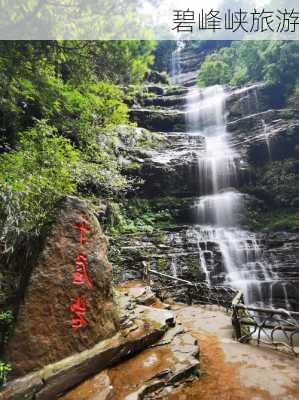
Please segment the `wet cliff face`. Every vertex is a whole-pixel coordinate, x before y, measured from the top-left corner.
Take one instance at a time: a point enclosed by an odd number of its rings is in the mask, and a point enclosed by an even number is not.
[[[223,248],[219,248],[219,232],[204,234],[193,225],[204,222],[198,219],[197,198],[211,192],[212,181],[202,184],[203,161],[206,150],[206,142],[203,135],[189,133],[188,122],[192,116],[187,106],[190,87],[195,83],[196,66],[202,56],[189,49],[180,56],[183,61],[180,82],[175,85],[158,84],[146,86],[131,109],[131,118],[140,126],[153,131],[161,132],[164,138],[159,145],[139,156],[143,166],[134,173],[145,181],[137,196],[148,200],[152,205],[155,213],[167,208],[172,216],[167,230],[156,224],[153,235],[143,233],[117,237],[111,251],[111,257],[119,273],[118,278],[125,279],[137,276],[142,260],[147,260],[153,268],[191,280],[210,280],[210,284],[221,284],[225,282],[227,272],[224,267]],[[273,299],[272,305],[299,309],[299,290],[296,282],[299,278],[298,254],[299,244],[297,207],[299,189],[298,185],[299,123],[296,99],[284,100],[279,87],[271,88],[261,84],[240,88],[225,88],[226,96],[225,102],[226,124],[230,149],[235,152],[234,161],[235,179],[230,179],[231,192],[237,191],[242,193],[242,209],[235,207],[233,216],[238,226],[245,231],[258,232],[254,238],[248,237],[238,244],[243,253],[250,249],[247,262],[252,264],[249,270],[243,273],[265,279],[266,272],[270,272],[270,279],[283,283],[260,286],[264,296]],[[225,198],[219,207],[225,215]],[[230,234],[238,240],[238,231]],[[284,301],[286,290],[289,304]],[[259,254],[255,253],[256,244],[259,248]],[[214,223],[210,219],[204,223]],[[260,257],[264,260],[261,266]]]
[[[299,169],[298,159],[299,149],[299,132],[298,117],[299,113],[293,101],[281,108],[272,108],[275,104],[272,91],[263,85],[254,85],[230,91],[226,101],[227,121],[227,128],[230,134],[230,145],[239,155],[238,180],[231,184],[243,192],[254,195],[259,200],[265,202],[264,206],[270,210],[281,207],[286,208],[296,207],[298,203],[298,185],[296,177]],[[144,155],[143,167],[138,174],[145,179],[144,194],[150,197],[169,194],[170,195],[189,196],[202,194],[199,182],[194,179],[194,175],[199,174],[198,163],[204,151],[204,138],[200,136],[187,134],[185,121],[188,116],[186,108],[187,97],[186,88],[163,87],[164,93],[146,99],[135,105],[131,112],[133,118],[139,125],[149,129],[163,132],[165,140],[161,146]],[[278,177],[282,177],[280,183]]]

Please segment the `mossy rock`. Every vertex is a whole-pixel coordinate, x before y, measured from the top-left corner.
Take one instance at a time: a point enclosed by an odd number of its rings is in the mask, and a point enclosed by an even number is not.
[[[156,258],[156,264],[158,271],[164,272],[168,270],[170,267],[170,260],[168,258],[164,258],[160,257],[162,258]]]

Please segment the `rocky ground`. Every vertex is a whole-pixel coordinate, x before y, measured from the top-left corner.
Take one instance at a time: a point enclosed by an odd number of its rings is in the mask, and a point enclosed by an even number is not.
[[[118,288],[118,299],[120,308],[122,312],[123,328],[133,333],[137,330],[136,316],[140,315],[148,321],[155,320],[157,324],[168,315],[168,328],[163,336],[152,344],[144,342],[144,347],[142,352],[113,367],[104,370],[62,397],[63,400],[72,400],[113,399],[117,400],[150,399],[160,398],[161,393],[171,393],[174,388],[187,381],[191,382],[200,374],[199,361],[199,344],[195,337],[180,323],[176,322],[175,312],[166,310],[171,306],[162,303],[156,299],[150,289],[141,282],[137,281],[126,284]]]
[[[85,382],[62,398],[64,400],[131,399],[162,399],[185,400],[190,399],[213,400],[294,400],[299,398],[299,381],[298,377],[299,367],[298,361],[288,355],[279,353],[266,349],[238,343],[232,339],[232,329],[230,316],[221,309],[215,307],[189,306],[178,304],[166,305],[154,300],[148,289],[142,283],[133,281],[129,284],[123,285],[120,290],[124,294],[135,297],[138,302],[152,303],[150,307],[156,309],[170,308],[175,315],[177,321],[175,326],[169,329],[162,339],[138,355],[102,372]],[[200,344],[200,366],[197,358],[199,350],[198,344]]]
[[[202,377],[195,382],[177,390],[164,398],[175,400],[199,399],[206,400],[297,400],[299,396],[299,364],[297,359],[291,358],[287,355],[278,353],[268,349],[256,347],[252,345],[238,343],[232,339],[230,316],[217,308],[193,306],[176,306],[177,320],[183,324],[199,341],[201,346],[201,365]]]
[[[56,362],[8,383],[0,392],[0,400],[55,400],[65,393],[64,400],[113,399],[155,399],[157,391],[165,390],[170,392],[173,388],[187,381],[192,381],[200,374],[199,351],[199,343],[182,324],[176,322],[175,312],[169,310],[169,306],[158,301],[150,289],[139,281],[119,287],[115,295],[120,319],[120,329],[116,334],[97,343],[92,347]]]

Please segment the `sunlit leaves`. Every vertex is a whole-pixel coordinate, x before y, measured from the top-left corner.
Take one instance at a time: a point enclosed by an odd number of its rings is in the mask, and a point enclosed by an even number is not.
[[[33,230],[37,233],[40,227],[44,222],[47,215],[53,208],[57,200],[61,197],[75,192],[77,186],[75,178],[75,174],[79,164],[79,152],[75,150],[68,140],[60,136],[55,135],[55,131],[44,122],[39,122],[35,128],[25,132],[21,136],[18,150],[0,156],[0,196],[1,200],[0,211],[2,223],[1,232],[1,239],[6,243],[12,245],[13,239],[18,237],[23,232],[29,232]]]
[[[217,84],[226,84],[237,85],[261,81],[274,85],[278,84],[283,86],[287,92],[294,88],[299,67],[299,58],[298,54],[299,44],[295,41],[243,41],[232,45],[231,47],[222,49],[216,53],[206,58],[199,70],[198,81],[201,86]]]

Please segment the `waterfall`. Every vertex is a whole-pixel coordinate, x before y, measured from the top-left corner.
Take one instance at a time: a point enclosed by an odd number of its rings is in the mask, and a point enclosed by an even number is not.
[[[186,112],[187,126],[189,130],[194,132],[203,133],[205,137],[212,136],[220,136],[226,132],[225,123],[225,98],[226,96],[223,87],[217,85],[201,90],[196,87],[189,88],[187,99],[187,108]]]
[[[171,261],[171,268],[170,266],[171,272],[173,277],[177,278],[178,275],[177,270],[177,260],[175,256],[172,256]]]
[[[206,281],[210,285],[216,280],[220,281],[222,272],[222,283],[242,290],[247,304],[272,305],[272,293],[275,285],[279,284],[271,270],[271,266],[263,259],[262,248],[255,234],[240,228],[240,222],[244,216],[244,207],[243,195],[232,188],[238,184],[238,168],[240,157],[230,146],[230,138],[226,128],[225,102],[226,92],[222,86],[214,86],[202,90],[193,87],[189,89],[186,105],[186,121],[188,132],[193,135],[199,135],[203,137],[205,142],[204,151],[198,154],[198,175],[200,196],[192,207],[194,220],[194,226],[190,228],[197,238],[200,266],[206,277]],[[224,270],[215,271],[216,264],[206,262],[208,243],[213,243],[220,255]],[[285,296],[285,306],[288,305],[285,287],[282,283],[281,289]]]
[[[201,248],[200,236],[197,233],[197,244],[199,256],[200,266],[205,275],[205,279],[208,285],[211,286],[210,272],[208,268],[206,259],[205,257],[208,252],[209,252],[207,249],[207,243],[205,243],[205,248],[203,251]]]
[[[264,119],[261,120],[262,123],[264,135],[267,148],[269,158],[270,162],[272,158],[271,151],[270,133],[267,125]]]
[[[183,41],[179,41],[178,40],[176,49],[172,52],[171,59],[171,71],[172,83],[175,84],[179,84],[180,82],[181,66],[181,53],[184,47],[184,43]]]
[[[193,213],[196,223],[206,225],[223,226],[227,226],[236,225],[239,216],[243,209],[242,195],[240,193],[231,191],[226,192],[213,194],[200,197],[195,203],[193,207]]]

